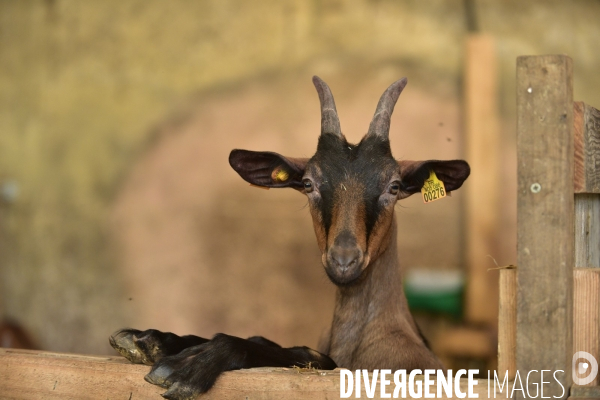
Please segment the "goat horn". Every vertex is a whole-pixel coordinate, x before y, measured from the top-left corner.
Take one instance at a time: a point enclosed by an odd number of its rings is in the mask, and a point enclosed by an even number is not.
[[[379,101],[368,131],[367,136],[372,135],[376,135],[388,139],[389,137],[390,122],[394,107],[400,94],[406,85],[407,83],[407,78],[405,77],[390,85],[382,95]]]
[[[342,136],[340,124],[333,96],[329,87],[326,83],[317,76],[313,76],[313,83],[318,93],[321,107],[321,134],[327,133],[336,135],[341,137]]]

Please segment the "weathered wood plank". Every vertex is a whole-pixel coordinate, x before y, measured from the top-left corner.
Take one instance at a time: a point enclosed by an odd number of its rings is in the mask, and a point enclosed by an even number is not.
[[[582,102],[575,102],[574,105],[575,160],[574,185],[576,193],[600,193],[600,111]]]
[[[572,60],[566,56],[551,55],[519,57],[517,63],[518,204],[517,215],[518,236],[517,335],[517,368],[523,377],[531,370],[562,370],[566,373],[559,376],[564,387],[571,387],[571,364],[573,342],[572,329],[572,298],[574,251],[573,107]],[[560,385],[555,380],[549,386],[549,392],[561,393]]]
[[[500,283],[499,320],[498,343],[498,372],[503,375],[507,372],[510,380],[514,379],[516,372],[516,326],[517,318],[516,314],[517,304],[517,268],[500,269]]]
[[[600,268],[600,194],[575,194],[575,267],[592,268]]]
[[[0,386],[0,399],[56,399],[99,398],[100,394],[105,393],[103,398],[120,399],[127,399],[160,398],[160,393],[165,390],[148,384],[143,380],[144,375],[148,373],[150,367],[132,364],[120,357],[107,357],[49,353],[23,350],[14,350],[0,349],[0,375],[2,379]]]
[[[573,353],[580,351],[586,351],[600,361],[600,268],[575,268],[573,282],[574,286],[573,317]],[[498,371],[502,374],[508,371],[509,379],[514,379],[516,368],[516,289],[517,269],[503,269],[500,275],[500,303],[498,349]],[[586,385],[587,386],[598,385],[598,377]]]
[[[165,390],[144,382],[143,377],[149,370],[148,366],[131,364],[120,357],[85,356],[70,354],[61,354],[35,351],[0,349],[0,399],[74,399],[104,400],[109,399],[163,399],[160,395]],[[218,399],[223,400],[243,399],[262,400],[286,399],[311,400],[337,399],[340,395],[340,371],[298,371],[293,369],[273,368],[257,368],[224,373],[209,392],[198,398],[204,400]],[[481,398],[487,398],[488,381],[480,378],[474,392]],[[461,379],[461,392],[467,393],[467,379]],[[375,399],[380,399],[380,384],[375,392]],[[392,378],[392,385],[387,387],[387,393],[393,392],[394,386]],[[363,383],[361,398],[367,398]],[[497,398],[506,399],[506,394],[500,394]]]
[[[574,295],[573,318],[573,352],[584,351],[590,354],[598,360],[600,359],[600,269],[574,268]],[[593,386],[598,384],[598,376],[597,378],[584,386]],[[584,379],[589,372],[579,377]]]
[[[468,282],[465,295],[465,318],[467,322],[492,326],[497,325],[498,299],[498,274],[486,272],[493,264],[488,255],[497,254],[498,204],[500,187],[498,183],[500,166],[497,149],[500,147],[498,107],[497,102],[497,67],[495,43],[491,35],[479,34],[470,34],[466,41],[465,80],[464,89],[465,97],[464,110],[465,128],[466,158],[471,167],[471,174],[466,186],[465,231],[465,254],[468,271]]]

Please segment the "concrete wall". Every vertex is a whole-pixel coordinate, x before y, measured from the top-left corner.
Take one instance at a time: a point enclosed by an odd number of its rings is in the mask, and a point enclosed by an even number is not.
[[[318,106],[309,76],[317,73],[333,86],[345,133],[355,142],[364,133],[380,92],[397,77],[408,75],[410,83],[397,108],[392,139],[396,157],[455,157],[460,155],[460,88],[466,20],[462,1],[315,0],[197,1],[44,1],[0,1],[0,181],[4,194],[0,209],[0,313],[20,320],[43,348],[62,351],[107,352],[107,334],[125,324],[209,335],[218,329],[241,335],[259,333],[288,344],[314,344],[331,317],[332,291],[321,271],[307,213],[295,193],[250,190],[229,169],[225,160],[231,147],[244,147],[310,156],[318,130]],[[502,148],[506,187],[503,252],[496,257],[501,264],[514,263],[514,172],[515,58],[522,54],[565,53],[574,58],[576,98],[600,107],[600,26],[598,1],[549,2],[489,1],[475,1],[480,30],[495,35],[498,47],[503,127],[507,137]],[[405,265],[461,268],[459,192],[450,202],[425,208],[414,198],[399,210],[399,219],[410,231],[442,229],[431,236],[403,236],[400,243]],[[427,252],[427,239],[439,243],[439,253]]]

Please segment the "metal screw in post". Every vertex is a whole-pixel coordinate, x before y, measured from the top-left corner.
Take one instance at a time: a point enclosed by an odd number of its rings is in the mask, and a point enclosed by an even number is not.
[[[531,192],[535,194],[540,192],[541,190],[541,185],[538,183],[533,183],[530,188]]]

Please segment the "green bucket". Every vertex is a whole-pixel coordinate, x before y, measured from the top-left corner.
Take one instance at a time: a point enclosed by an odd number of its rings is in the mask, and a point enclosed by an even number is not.
[[[462,314],[462,302],[464,286],[464,274],[460,271],[453,271],[422,269],[413,269],[408,272],[404,279],[404,288],[410,309],[413,311],[421,311],[431,313],[444,314],[459,318]]]

